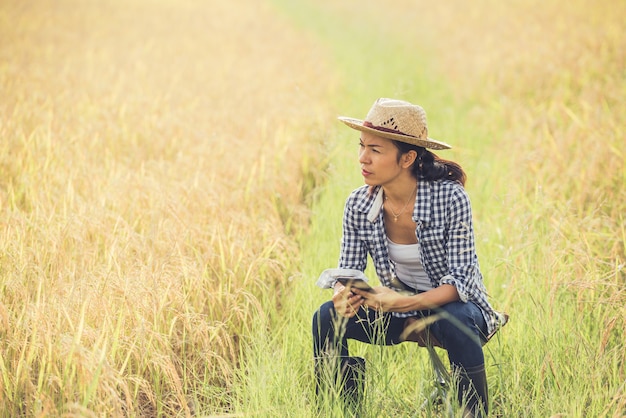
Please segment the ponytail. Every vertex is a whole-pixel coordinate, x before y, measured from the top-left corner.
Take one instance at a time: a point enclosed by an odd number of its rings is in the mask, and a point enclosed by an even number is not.
[[[399,162],[401,156],[412,150],[416,152],[417,156],[411,168],[413,175],[417,178],[431,181],[445,179],[455,181],[464,186],[466,181],[466,175],[462,168],[458,163],[440,158],[436,155],[425,148],[399,141],[394,141],[394,143],[399,150],[398,159]]]

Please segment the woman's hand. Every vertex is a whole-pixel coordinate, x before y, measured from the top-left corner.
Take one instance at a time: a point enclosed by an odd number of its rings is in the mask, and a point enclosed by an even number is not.
[[[364,302],[363,298],[341,284],[337,283],[334,289],[335,290],[332,299],[335,309],[339,315],[346,318],[350,318],[356,315],[357,312]]]
[[[362,304],[378,311],[387,312],[392,312],[394,311],[399,312],[404,310],[407,301],[405,296],[385,286],[378,286],[374,288],[374,292],[370,292],[358,289],[353,289],[354,293],[362,298]]]

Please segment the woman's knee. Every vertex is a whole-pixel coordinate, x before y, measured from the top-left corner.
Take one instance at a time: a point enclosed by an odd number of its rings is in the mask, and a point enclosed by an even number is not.
[[[322,329],[328,329],[331,325],[336,315],[334,305],[332,301],[328,301],[322,304],[318,310],[316,310],[313,316],[312,323],[313,335],[320,334]]]
[[[453,341],[457,344],[465,342],[475,342],[480,344],[480,336],[482,332],[483,324],[484,320],[480,311],[473,303],[453,302],[442,307],[440,314],[442,316],[441,320],[436,323],[439,329],[443,340]]]

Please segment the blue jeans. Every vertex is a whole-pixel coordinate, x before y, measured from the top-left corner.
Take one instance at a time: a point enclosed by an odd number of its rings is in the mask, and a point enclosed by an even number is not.
[[[394,345],[402,342],[400,338],[407,318],[398,318],[387,312],[379,312],[361,307],[353,318],[340,317],[336,312],[332,301],[327,301],[314,313],[312,327],[314,355],[316,359],[329,354],[349,358],[347,339],[352,339],[371,344]],[[487,330],[487,325],[479,308],[471,302],[453,302],[433,310],[421,311],[418,317],[425,317],[435,314],[440,315],[440,319],[428,326],[429,331],[446,350],[451,364],[467,369],[485,364],[482,346]]]

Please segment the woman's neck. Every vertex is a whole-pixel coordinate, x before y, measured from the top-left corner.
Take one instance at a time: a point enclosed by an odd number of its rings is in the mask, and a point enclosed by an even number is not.
[[[391,200],[392,204],[397,204],[395,205],[404,204],[408,200],[415,195],[417,187],[417,178],[411,177],[406,180],[399,181],[391,185],[386,185],[382,186],[384,194],[386,200]]]

